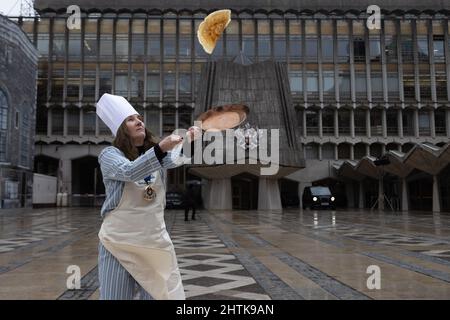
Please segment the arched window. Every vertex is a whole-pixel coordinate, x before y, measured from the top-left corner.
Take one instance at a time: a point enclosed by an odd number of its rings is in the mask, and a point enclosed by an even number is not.
[[[0,91],[0,161],[6,161],[6,152],[7,140],[8,118],[8,105],[5,93],[1,90]]]

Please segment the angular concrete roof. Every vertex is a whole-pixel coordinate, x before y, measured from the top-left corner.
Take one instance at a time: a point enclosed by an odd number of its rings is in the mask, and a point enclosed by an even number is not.
[[[388,151],[384,156],[390,160],[390,164],[378,168],[373,162],[377,159],[373,157],[365,157],[358,161],[352,161],[348,160],[341,163],[335,163],[334,167],[337,171],[338,175],[356,180],[362,180],[361,177],[366,176],[378,179],[383,172],[385,171],[403,178],[407,176],[415,169],[423,171],[431,175],[438,175],[450,162],[450,142],[442,147],[439,147],[425,143],[418,143],[407,154],[399,151],[393,150]]]

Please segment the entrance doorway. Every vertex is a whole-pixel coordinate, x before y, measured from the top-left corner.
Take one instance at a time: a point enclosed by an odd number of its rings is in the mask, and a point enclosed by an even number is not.
[[[105,197],[105,189],[99,163],[97,158],[92,156],[88,156],[72,160],[72,206],[101,206]]]
[[[231,178],[232,190],[232,205],[233,209],[240,210],[257,210],[258,202],[258,177],[247,173],[243,173],[238,175]]]

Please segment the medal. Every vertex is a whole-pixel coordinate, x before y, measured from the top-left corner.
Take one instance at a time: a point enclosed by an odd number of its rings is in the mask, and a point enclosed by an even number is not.
[[[152,187],[150,184],[150,181],[152,177],[151,175],[144,179],[147,184],[147,185],[144,190],[144,199],[148,201],[153,201],[156,197],[156,192]]]

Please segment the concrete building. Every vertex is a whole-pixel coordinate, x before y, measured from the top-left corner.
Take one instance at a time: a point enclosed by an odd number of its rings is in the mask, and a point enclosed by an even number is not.
[[[38,52],[18,25],[0,14],[0,208],[32,207],[33,168],[36,104],[36,85]]]
[[[62,159],[61,187],[71,193],[73,205],[101,201],[104,191],[96,159],[100,150],[112,141],[109,131],[94,113],[95,103],[103,92],[109,92],[125,96],[144,114],[146,123],[153,132],[163,135],[178,127],[185,128],[192,124],[202,68],[207,61],[232,60],[241,53],[255,63],[270,60],[286,64],[290,83],[290,99],[300,133],[300,157],[305,157],[305,168],[291,174],[280,181],[281,200],[300,196],[305,185],[328,184],[333,188],[341,205],[372,207],[380,190],[377,176],[359,173],[358,180],[340,175],[340,166],[345,161],[357,161],[366,157],[378,158],[390,150],[407,153],[418,143],[443,147],[450,138],[450,23],[450,4],[446,1],[392,1],[381,5],[381,21],[379,29],[370,30],[366,25],[369,15],[366,11],[373,1],[262,1],[201,1],[77,1],[82,11],[81,28],[69,30],[66,26],[70,1],[36,0],[35,5],[41,16],[30,21],[20,17],[16,19],[43,56],[39,61],[37,125],[36,130],[36,172],[56,175]],[[450,210],[449,168],[447,164],[439,173],[430,174],[417,166],[404,178],[391,174],[383,179],[389,186],[382,191],[391,199],[400,203],[401,181],[406,179],[408,209],[433,210],[432,191],[439,192],[439,206],[434,206],[435,210]],[[232,8],[232,21],[211,57],[206,55],[196,39],[196,29],[207,13],[219,8]],[[172,189],[182,188],[189,173],[184,168],[171,171],[169,184]],[[234,196],[236,203],[248,203],[248,194]]]

